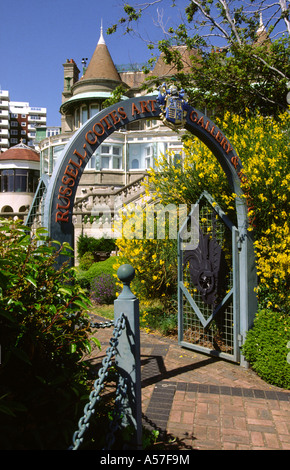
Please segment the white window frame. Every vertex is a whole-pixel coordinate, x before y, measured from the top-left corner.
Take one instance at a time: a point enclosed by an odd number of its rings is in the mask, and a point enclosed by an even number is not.
[[[99,150],[100,168],[102,170],[123,170],[123,145],[116,144],[112,143],[113,144],[106,144],[108,143],[101,145]],[[106,158],[108,162],[108,165],[104,166],[103,164],[105,160]]]
[[[152,144],[151,144],[145,147],[145,169],[148,169],[153,166],[153,158],[152,158],[154,154],[154,149]]]

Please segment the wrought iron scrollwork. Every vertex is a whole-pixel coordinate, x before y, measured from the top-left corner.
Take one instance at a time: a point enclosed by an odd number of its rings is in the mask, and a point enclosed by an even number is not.
[[[224,253],[216,239],[205,234],[199,229],[199,243],[197,248],[193,250],[185,250],[183,258],[183,270],[189,263],[189,272],[191,281],[194,286],[201,294],[203,301],[207,304],[215,304],[217,300],[226,286],[227,275],[229,270],[226,262]]]

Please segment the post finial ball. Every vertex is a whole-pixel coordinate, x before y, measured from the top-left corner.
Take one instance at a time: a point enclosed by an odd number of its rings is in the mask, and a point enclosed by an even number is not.
[[[130,283],[133,279],[135,276],[135,270],[132,266],[128,264],[124,264],[119,267],[117,271],[117,275],[120,281],[121,281],[126,284]]]

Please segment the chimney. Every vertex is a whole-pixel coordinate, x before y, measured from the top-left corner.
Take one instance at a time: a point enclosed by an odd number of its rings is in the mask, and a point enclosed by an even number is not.
[[[65,64],[63,64],[64,70],[64,86],[62,96],[62,103],[64,102],[72,96],[71,88],[79,79],[79,74],[80,72],[74,60],[72,59],[67,59]]]

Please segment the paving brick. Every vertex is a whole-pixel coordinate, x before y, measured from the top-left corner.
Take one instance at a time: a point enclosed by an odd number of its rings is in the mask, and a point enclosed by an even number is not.
[[[171,427],[173,422],[178,423],[180,423],[181,422],[182,412],[178,410],[174,409],[172,409],[170,415],[170,421]]]
[[[258,431],[254,431],[250,433],[250,435],[251,441],[253,446],[257,446],[264,447],[265,443],[264,442],[263,433]]]
[[[235,442],[239,444],[250,444],[250,436],[248,431],[233,429],[229,430],[230,429],[224,429],[223,432],[223,438],[228,442]]]
[[[271,449],[280,449],[281,447],[278,439],[276,435],[267,433],[264,433],[265,440],[268,448]]]
[[[194,418],[195,414],[192,412],[185,412],[187,411],[183,412],[182,422],[185,424],[193,424],[194,420]]]
[[[268,426],[272,427],[273,426],[273,422],[272,420],[260,419],[256,419],[248,418],[248,425],[261,426],[263,428],[267,427]]]
[[[223,444],[223,450],[237,450],[237,444],[235,443],[224,441]]]
[[[141,330],[142,393],[143,424],[153,428],[160,428],[161,436],[166,432],[172,440],[175,449],[220,450],[290,450],[290,392],[267,384],[250,369],[245,369],[236,364],[213,358],[189,350],[181,349],[175,340],[152,334],[147,335]],[[97,367],[101,362],[110,339],[110,329],[100,329],[97,336],[102,345],[102,352],[96,351],[92,361]]]

